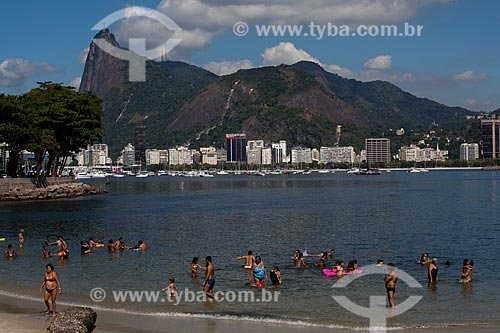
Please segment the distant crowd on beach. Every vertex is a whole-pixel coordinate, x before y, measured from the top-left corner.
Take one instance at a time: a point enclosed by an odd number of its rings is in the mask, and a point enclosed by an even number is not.
[[[346,268],[344,260],[336,260],[329,268],[326,261],[333,260],[335,249],[319,253],[312,254],[304,253],[296,249],[292,257],[295,268],[300,269],[310,266],[304,261],[306,257],[318,258],[313,267],[322,269],[324,275],[340,278],[349,274],[360,274],[364,272],[358,268],[358,263],[356,259],[349,261]],[[265,281],[269,280],[262,257],[255,254],[250,250],[246,254],[232,259],[245,261],[243,267],[246,272],[248,285],[255,287],[265,287]],[[46,313],[56,314],[56,296],[62,293],[61,284],[52,264],[47,264],[43,282],[40,289],[45,287],[44,300],[47,308]],[[212,257],[208,255],[205,259],[205,266],[200,265],[198,256],[193,258],[190,267],[191,279],[197,279],[199,275],[199,269],[205,273],[202,283],[203,290],[208,297],[214,298],[213,290],[215,285],[215,269]],[[69,256],[68,246],[62,235],[58,237],[53,243],[48,235],[42,248],[42,253],[41,257],[45,259],[56,256],[61,260],[67,260]],[[398,276],[394,263],[387,264],[388,274],[384,277],[388,306],[393,309],[395,305],[394,298]],[[435,285],[438,280],[438,262],[436,258],[430,260],[429,253],[424,252],[418,262],[421,266],[427,266],[427,274],[429,285]],[[132,250],[141,252],[146,250],[148,246],[140,239],[134,247],[128,247],[121,236],[115,241],[111,238],[106,245],[109,252]],[[102,240],[94,241],[93,236],[80,242],[82,255],[88,255],[98,248],[106,248]],[[459,281],[461,283],[471,283],[474,264],[473,260],[464,259]],[[279,286],[284,282],[279,266],[275,265],[269,273],[269,278],[272,284]],[[168,285],[161,289],[168,293],[170,297],[175,297],[178,290],[174,277],[170,277]],[[13,245],[9,243],[7,249],[4,253],[4,258],[15,259],[17,254]],[[23,228],[18,232],[18,243],[21,250],[24,246],[25,240]],[[55,255],[47,249],[52,246],[57,246],[58,251]],[[383,260],[378,258],[376,266],[380,267],[384,266]],[[451,261],[447,261],[443,264],[447,267],[451,266]],[[52,300],[52,311],[50,307],[49,300]]]

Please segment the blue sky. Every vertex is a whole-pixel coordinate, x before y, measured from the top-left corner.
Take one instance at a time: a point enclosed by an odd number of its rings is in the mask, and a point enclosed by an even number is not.
[[[0,93],[21,94],[36,86],[36,81],[50,81],[76,84],[83,71],[82,57],[96,31],[91,31],[92,27],[103,18],[117,10],[142,6],[160,11],[175,21],[181,28],[181,44],[169,54],[169,58],[193,63],[220,74],[230,73],[238,69],[306,60],[317,61],[327,70],[352,78],[367,81],[378,79],[387,80],[418,96],[429,98],[448,105],[488,111],[500,108],[500,45],[498,41],[500,16],[500,2],[492,0],[357,0],[347,1],[337,0],[281,1],[261,0],[249,1],[231,0],[132,0],[127,2],[112,0],[65,1],[60,0],[42,1],[3,2],[0,17]],[[326,37],[320,40],[309,37],[258,37],[253,26],[257,24],[308,24],[312,21],[318,24],[348,25],[354,29],[360,25],[394,24],[401,28],[405,22],[424,27],[422,37]],[[154,45],[163,43],[172,33],[159,28],[156,22],[135,19],[117,22],[109,27],[123,46],[131,36],[146,38]],[[248,23],[250,31],[245,37],[236,37],[233,32],[233,25],[240,21]]]

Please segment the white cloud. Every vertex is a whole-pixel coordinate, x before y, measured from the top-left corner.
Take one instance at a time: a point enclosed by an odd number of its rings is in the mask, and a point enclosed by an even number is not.
[[[294,64],[300,61],[309,61],[314,62],[320,64],[319,60],[313,57],[308,53],[301,49],[297,49],[293,43],[287,42],[281,42],[280,44],[271,48],[266,49],[262,55],[263,61],[263,66],[271,66],[285,64],[289,65]]]
[[[183,40],[169,55],[169,59],[185,60],[192,53],[206,48],[216,36],[229,33],[236,22],[242,21],[251,26],[255,24],[307,24],[312,21],[318,24],[332,22],[338,25],[346,24],[350,25],[391,24],[402,22],[416,15],[422,8],[431,4],[442,3],[444,0],[354,0],[350,1],[340,0],[310,0],[306,1],[286,0],[258,0],[249,2],[238,0],[162,0],[157,9],[169,17],[181,27],[182,31],[174,33],[181,36]],[[130,37],[145,38],[152,44],[160,45],[174,34],[158,23],[145,18],[131,18],[120,21],[117,37],[123,47]],[[135,7],[131,7],[127,14],[133,13]]]
[[[281,42],[279,45],[266,49],[262,55],[264,66],[271,66],[283,64],[291,65],[301,61],[308,61],[316,63],[323,67],[326,70],[344,77],[352,77],[353,73],[348,69],[335,64],[324,64],[316,58],[305,51],[297,48],[293,43],[287,42]]]
[[[462,73],[458,74],[457,74],[453,76],[453,80],[462,81],[481,81],[487,79],[488,76],[484,73],[476,74],[472,71],[469,70]]]
[[[86,62],[88,54],[90,48],[88,47],[81,51],[81,52],[79,56],[79,63],[84,65]]]
[[[54,72],[56,69],[46,62],[32,61],[27,60],[19,58],[10,58],[6,59],[0,63],[0,86],[11,87],[20,86],[27,80],[31,77],[41,74]]]
[[[250,60],[244,59],[246,60],[234,61],[211,62],[204,66],[204,68],[218,75],[226,75],[234,73],[241,69],[249,69],[255,67]]]
[[[370,59],[364,63],[364,67],[368,69],[374,69],[379,70],[390,69],[392,66],[392,57],[389,55],[381,55],[374,58]]]
[[[72,80],[69,84],[69,86],[74,87],[77,92],[79,90],[82,78],[80,77],[76,77],[76,78]]]

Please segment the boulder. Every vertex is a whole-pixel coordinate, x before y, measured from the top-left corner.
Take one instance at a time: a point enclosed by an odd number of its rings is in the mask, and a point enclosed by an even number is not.
[[[71,307],[59,313],[58,313],[55,319],[48,329],[47,329],[49,333],[88,333],[94,330],[97,317],[97,313],[93,309],[86,307]]]

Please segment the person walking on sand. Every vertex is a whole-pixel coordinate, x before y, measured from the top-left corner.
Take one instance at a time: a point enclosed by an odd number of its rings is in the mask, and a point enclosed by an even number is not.
[[[255,256],[254,256],[252,251],[250,249],[246,255],[234,258],[232,259],[235,260],[245,260],[245,262],[244,269],[247,271],[248,275],[248,281],[251,282],[252,278],[252,268],[255,261]]]
[[[395,307],[395,301],[394,299],[396,283],[398,279],[395,269],[394,265],[390,262],[387,266],[389,270],[389,274],[386,275],[384,279],[388,299],[389,307],[392,309],[396,308]]]
[[[207,255],[206,260],[206,264],[205,277],[203,282],[202,285],[204,289],[205,294],[210,298],[214,299],[213,289],[215,284],[214,273],[214,266],[212,262],[212,257]]]
[[[61,294],[62,290],[60,282],[57,274],[54,270],[54,266],[50,263],[46,265],[46,270],[47,270],[45,274],[44,279],[40,287],[40,293],[43,287],[45,287],[44,301],[47,308],[45,314],[50,314],[51,310],[50,309],[49,298],[52,302],[52,311],[54,318],[56,315],[56,303],[57,293]]]

